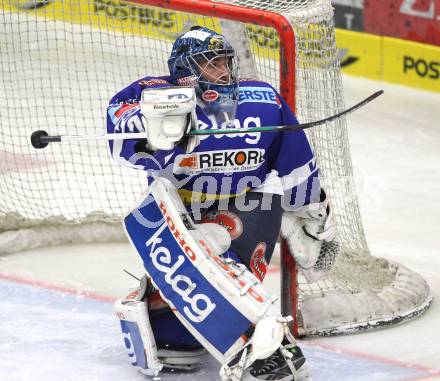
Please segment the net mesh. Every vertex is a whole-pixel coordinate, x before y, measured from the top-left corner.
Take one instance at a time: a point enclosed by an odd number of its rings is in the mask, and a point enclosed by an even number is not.
[[[0,252],[12,252],[26,248],[69,241],[118,240],[124,237],[119,225],[121,217],[140,196],[147,186],[145,173],[115,165],[109,157],[106,143],[97,141],[58,145],[53,144],[43,150],[35,150],[30,144],[30,134],[36,130],[45,130],[52,134],[104,134],[106,106],[112,95],[141,76],[167,74],[166,60],[173,40],[192,25],[196,24],[223,31],[240,52],[243,76],[255,76],[279,88],[279,41],[275,29],[210,18],[127,2],[95,0],[0,0],[1,13],[0,46],[0,97],[4,103],[0,113],[2,124],[0,147]],[[315,151],[322,174],[323,183],[334,207],[342,250],[335,267],[324,281],[310,284],[300,277],[300,316],[306,333],[335,330],[336,326],[350,325],[351,321],[388,320],[429,304],[429,289],[423,279],[401,267],[370,255],[361,223],[353,178],[345,119],[340,119],[323,128],[309,130],[308,134]],[[294,27],[296,39],[296,83],[288,84],[296,89],[296,108],[300,122],[313,121],[333,114],[344,109],[344,99],[334,32],[332,8],[329,0],[236,0],[227,3],[281,13],[286,16]],[[393,314],[378,307],[365,312],[365,304],[379,305],[382,298],[398,289],[396,279],[411,279],[411,288],[394,307]],[[355,300],[353,310],[360,309],[368,318],[338,312],[346,302],[340,295],[352,296]]]

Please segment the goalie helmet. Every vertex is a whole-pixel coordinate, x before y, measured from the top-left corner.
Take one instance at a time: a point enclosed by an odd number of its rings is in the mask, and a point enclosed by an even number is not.
[[[199,101],[199,105],[208,117],[213,116],[219,126],[224,123],[231,124],[235,118],[235,114],[238,98],[238,60],[233,48],[224,36],[204,27],[195,26],[189,31],[178,37],[173,46],[168,65],[173,82],[178,85],[189,86],[195,86]]]

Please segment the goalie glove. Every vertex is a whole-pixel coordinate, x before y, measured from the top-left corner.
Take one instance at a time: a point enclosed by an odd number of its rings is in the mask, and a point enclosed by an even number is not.
[[[333,266],[340,250],[340,246],[336,239],[337,231],[332,209],[324,190],[321,189],[321,197],[320,202],[306,205],[294,211],[285,212],[282,219],[281,232],[282,237],[286,240],[291,253],[299,267],[309,282],[313,282],[318,280],[324,276]]]
[[[190,131],[197,124],[197,118],[195,110],[196,104],[196,100],[195,89],[191,87],[168,87],[164,88],[144,89],[142,93],[140,104],[141,110],[146,122],[145,128],[147,135],[148,144],[151,150],[171,150],[183,138],[184,134]]]

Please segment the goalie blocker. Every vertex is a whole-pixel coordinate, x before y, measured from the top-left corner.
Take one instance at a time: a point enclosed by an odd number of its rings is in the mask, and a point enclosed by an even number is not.
[[[142,202],[124,220],[125,230],[133,246],[142,258],[147,275],[180,321],[214,358],[222,364],[220,373],[222,380],[242,380],[243,371],[258,359],[265,359],[279,349],[285,337],[292,341],[287,324],[292,318],[283,318],[274,305],[275,297],[268,294],[260,282],[246,267],[220,255],[227,250],[229,233],[221,227],[213,224],[197,225],[192,221],[172,184],[164,178],[157,178],[150,186]],[[163,362],[158,354],[146,307],[143,303],[124,307],[119,300],[115,305],[130,356],[145,353],[146,359],[134,362],[144,373],[157,375],[163,367]],[[219,236],[223,244],[218,246]]]
[[[147,135],[148,146],[150,150],[169,150],[174,148],[175,144],[182,140],[185,134],[194,129],[197,124],[197,118],[195,110],[196,106],[196,100],[195,89],[192,87],[185,87],[152,88],[143,89],[141,97],[140,106],[142,113],[145,117],[143,119],[145,131]]]

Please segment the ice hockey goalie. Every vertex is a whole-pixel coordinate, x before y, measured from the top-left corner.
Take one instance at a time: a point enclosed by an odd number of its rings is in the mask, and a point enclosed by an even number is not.
[[[140,79],[119,92],[111,99],[107,114],[108,133],[143,132],[147,138],[109,141],[111,157],[120,164],[146,171],[149,182],[147,191],[134,209],[123,219],[127,235],[144,264],[146,277],[135,294],[118,301],[115,306],[132,363],[147,374],[156,375],[165,367],[191,369],[201,362],[205,350],[220,362],[220,375],[223,380],[308,380],[306,361],[287,328],[290,317],[281,316],[274,304],[275,297],[269,295],[262,283],[281,229],[302,269],[312,278],[324,275],[333,262],[337,247],[331,207],[320,184],[318,167],[308,140],[302,131],[288,132],[220,134],[188,138],[186,133],[193,129],[210,130],[296,124],[297,120],[283,99],[271,85],[254,79],[240,79],[234,49],[222,35],[203,27],[194,27],[175,41],[169,60],[170,75]]]

